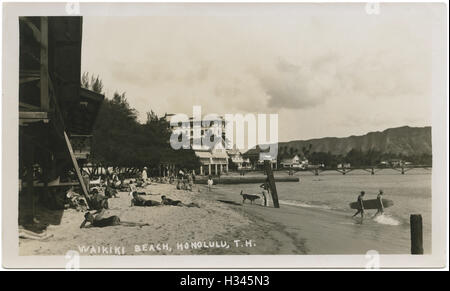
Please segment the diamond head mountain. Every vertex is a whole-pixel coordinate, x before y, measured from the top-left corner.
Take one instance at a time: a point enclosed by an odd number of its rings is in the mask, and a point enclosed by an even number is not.
[[[305,140],[297,140],[279,143],[279,150],[291,151],[291,148],[299,152],[303,149],[311,148],[311,151],[318,152],[328,152],[334,155],[344,155],[353,149],[357,149],[363,152],[374,151],[378,151],[383,153],[398,154],[407,156],[425,154],[432,155],[431,132],[431,126],[421,127],[416,127],[402,126],[404,127],[390,128],[383,131],[372,132],[359,136],[352,136],[340,138],[334,137],[329,137]]]

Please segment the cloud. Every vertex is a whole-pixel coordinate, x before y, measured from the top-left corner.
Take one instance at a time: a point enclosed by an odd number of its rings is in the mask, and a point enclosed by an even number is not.
[[[330,86],[333,86],[329,81],[330,77],[329,72],[319,72],[313,62],[305,63],[301,66],[287,61],[280,57],[275,62],[274,71],[264,71],[259,78],[261,87],[264,92],[268,96],[267,103],[267,107],[279,109],[283,108],[295,110],[296,109],[305,109],[315,107],[324,103],[326,98],[330,96],[331,92]]]
[[[404,10],[402,5],[385,5],[380,15],[368,17],[362,5],[335,6],[331,5],[306,5],[279,6],[277,11],[267,8],[262,15],[256,6],[235,6],[222,15],[190,14],[183,15],[183,8],[175,14],[171,9],[164,15],[133,17],[83,17],[83,70],[100,75],[107,91],[126,91],[129,102],[145,119],[145,112],[153,110],[159,114],[180,112],[190,114],[193,105],[202,105],[204,112],[221,114],[255,112],[280,114],[280,137],[305,138],[318,135],[352,134],[357,130],[383,122],[382,126],[397,125],[410,115],[425,124],[430,120],[430,112],[422,110],[430,105],[432,71],[431,62],[431,14],[421,5]],[[308,120],[324,115],[312,125]],[[357,115],[359,121],[347,117]]]

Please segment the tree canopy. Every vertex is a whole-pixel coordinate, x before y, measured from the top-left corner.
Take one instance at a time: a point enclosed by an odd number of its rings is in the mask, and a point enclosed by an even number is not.
[[[94,126],[90,160],[93,164],[114,167],[140,168],[145,166],[156,169],[161,164],[173,164],[180,168],[192,169],[197,168],[200,164],[193,150],[187,150],[183,149],[177,150],[172,149],[169,142],[171,133],[169,123],[165,117],[159,117],[152,111],[147,114],[147,120],[144,124],[138,121],[138,112],[130,106],[127,100],[125,92],[121,93],[115,92],[111,99],[106,97],[101,107]],[[82,80],[82,85],[92,90],[101,90],[104,86],[99,78],[93,78],[89,81],[88,74],[84,73]]]

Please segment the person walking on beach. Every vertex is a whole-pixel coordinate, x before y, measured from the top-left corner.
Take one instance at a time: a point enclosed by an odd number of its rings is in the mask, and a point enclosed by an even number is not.
[[[147,167],[144,167],[142,173],[142,181],[143,179],[145,183],[146,182],[148,177],[147,172]]]
[[[211,191],[213,184],[213,180],[211,175],[209,175],[207,183],[208,189],[208,191]]]
[[[352,217],[354,217],[359,214],[361,214],[361,224],[364,217],[364,209],[363,200],[365,193],[366,192],[362,191],[361,191],[359,196],[358,194],[357,202],[359,207],[357,211]]]
[[[378,206],[379,204],[378,209],[376,213],[373,217],[376,217],[378,215],[382,215],[384,214],[384,210],[383,199],[383,190],[380,189],[378,194],[377,196]]]
[[[181,168],[178,173],[178,179],[184,179],[184,176],[185,174]]]

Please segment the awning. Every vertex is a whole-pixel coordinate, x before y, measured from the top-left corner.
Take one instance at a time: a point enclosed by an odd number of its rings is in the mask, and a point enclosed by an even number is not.
[[[210,152],[206,151],[195,151],[195,155],[200,158],[203,159],[208,159],[212,158],[212,156]]]

